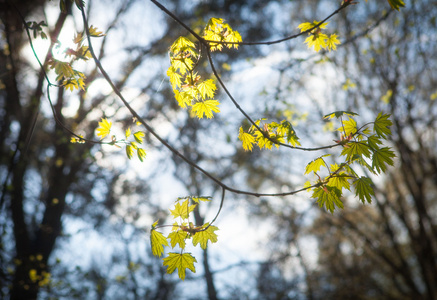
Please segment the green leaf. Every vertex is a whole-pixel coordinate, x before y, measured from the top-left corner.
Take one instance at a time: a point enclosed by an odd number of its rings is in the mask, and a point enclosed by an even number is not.
[[[373,153],[372,166],[378,173],[385,172],[387,168],[387,165],[393,166],[394,162],[393,161],[393,157],[394,159],[395,155],[393,151],[391,151],[389,147],[385,147],[380,149],[379,149]]]
[[[164,252],[164,246],[169,246],[168,242],[164,235],[156,230],[152,229],[151,232],[151,242],[152,252],[154,256],[160,257]],[[156,223],[153,224],[157,224],[158,220]]]
[[[312,197],[313,198],[317,199],[318,204],[319,202],[319,207],[321,207],[325,206],[327,210],[329,210],[332,214],[334,211],[336,206],[340,208],[344,207],[343,203],[340,198],[342,194],[340,190],[334,187],[328,186],[323,186],[321,187],[315,188]]]
[[[338,119],[339,118],[343,116],[357,116],[359,115],[353,112],[347,111],[336,111],[334,112],[333,112],[324,116],[323,118],[326,119],[333,119],[334,117]]]
[[[179,231],[174,231],[169,234],[168,237],[170,240],[170,242],[173,249],[178,243],[181,249],[184,249],[186,244],[185,241],[188,236],[188,233],[182,230],[177,230]]]
[[[183,219],[187,219],[190,212],[191,213],[193,211],[196,205],[189,205],[189,200],[184,200],[181,205],[180,201],[177,202],[174,209],[172,211],[170,208],[170,211],[174,218],[180,217]]]
[[[358,158],[356,157],[354,156],[364,156],[369,158],[371,157],[371,153],[368,145],[364,142],[356,142],[352,141],[345,144],[343,149],[341,155],[346,155],[348,161],[353,161]]]
[[[307,164],[306,169],[304,174],[308,174],[311,172],[317,173],[322,166],[326,166],[325,161],[324,163],[323,157],[331,156],[329,155],[331,154],[326,154],[314,160]]]
[[[387,136],[391,135],[391,130],[388,128],[393,124],[390,119],[389,121],[390,114],[385,114],[379,113],[374,123],[374,130],[378,136],[385,139]]]
[[[179,254],[181,253],[169,253],[169,257],[163,258],[163,265],[168,267],[166,273],[171,274],[175,271],[176,267],[178,270],[178,274],[180,279],[184,280],[186,275],[186,270],[187,268],[191,270],[194,274],[196,271],[193,263],[198,261],[189,253]]]
[[[374,135],[372,135],[368,137],[367,142],[370,148],[374,149],[375,150],[379,149],[379,147],[378,145],[382,144],[381,140],[376,136]]]
[[[206,230],[200,231],[195,233],[193,237],[193,245],[196,246],[199,242],[202,249],[206,249],[208,241],[212,243],[216,243],[217,241],[217,236],[218,235],[213,232],[219,229],[215,226],[209,226]],[[207,227],[210,224],[206,223],[203,227]]]
[[[181,86],[181,82],[182,75],[181,75],[175,71],[177,70],[173,67],[175,66],[170,66],[167,71],[167,75],[169,78],[173,89],[177,89],[176,88]]]
[[[217,112],[216,113],[220,112],[218,106],[220,103],[216,100],[208,100],[204,101],[195,103],[192,108],[193,112],[197,115],[197,117],[201,119],[204,115],[208,118],[213,118],[213,112]]]
[[[358,179],[353,182],[353,183],[355,187],[356,194],[355,195],[359,197],[360,201],[364,204],[366,201],[371,204],[371,196],[374,195],[374,191],[372,187],[372,182],[370,178],[362,176]]]

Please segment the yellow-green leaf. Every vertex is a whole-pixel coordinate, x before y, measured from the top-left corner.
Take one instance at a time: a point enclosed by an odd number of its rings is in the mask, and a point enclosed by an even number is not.
[[[370,178],[363,176],[353,182],[353,183],[355,187],[356,193],[355,195],[359,197],[360,201],[364,204],[366,200],[370,204],[371,202],[371,196],[374,195],[374,191],[372,187],[372,182]]]
[[[178,271],[178,275],[180,279],[184,280],[186,275],[186,270],[187,268],[193,272],[194,274],[196,271],[193,263],[198,261],[190,254],[192,253],[182,253],[184,254],[176,253],[169,253],[168,257],[164,258],[163,259],[163,265],[168,267],[167,268],[167,272],[168,274],[172,274],[175,270],[177,267]]]
[[[97,129],[97,136],[100,136],[101,138],[102,139],[107,136],[110,132],[111,126],[112,126],[112,122],[110,122],[105,118],[106,119],[102,119],[102,121],[98,123],[99,125],[99,127]]]
[[[187,219],[190,212],[191,213],[193,211],[196,205],[189,205],[189,200],[186,200],[181,203],[179,200],[175,205],[175,207],[174,209],[170,209],[170,211],[174,218],[180,217],[183,219]]]
[[[218,239],[217,240],[217,236],[218,235],[213,232],[219,229],[215,226],[209,226],[206,230],[200,231],[195,233],[193,237],[193,245],[196,246],[199,242],[202,249],[206,249],[208,241],[212,243],[216,243]],[[206,227],[209,225],[208,223],[203,226]]]
[[[137,151],[137,155],[140,161],[143,162],[145,157],[146,157],[146,153],[144,149],[140,148],[138,148]]]
[[[152,252],[154,256],[160,257],[164,252],[164,246],[169,246],[168,242],[164,235],[161,233],[153,229],[151,231],[151,242]]]
[[[197,102],[197,103],[193,105],[192,109],[198,118],[203,118],[204,114],[207,118],[213,118],[213,112],[217,112],[216,113],[220,112],[218,106],[220,103],[216,100],[207,100],[205,101]]]
[[[145,136],[145,133],[141,131],[137,131],[139,132],[134,133],[134,137],[137,143],[138,142],[140,144],[142,144],[144,136]]]
[[[128,139],[131,134],[131,128],[129,127],[125,132],[126,139],[127,137]]]
[[[203,99],[209,98],[213,98],[215,93],[215,91],[217,88],[214,82],[214,80],[210,79],[208,79],[198,84],[197,87]]]
[[[249,133],[244,132],[242,127],[240,127],[239,132],[238,138],[242,141],[242,144],[245,151],[252,151],[253,147],[253,145],[255,142],[255,137],[253,136]]]
[[[405,3],[401,0],[388,0],[389,3],[392,8],[398,10],[398,12],[400,7],[404,7],[405,5]]]
[[[169,234],[168,237],[170,240],[170,242],[173,249],[178,243],[181,249],[184,249],[186,244],[185,241],[188,236],[188,233],[182,230],[177,230],[179,231],[174,231]]]
[[[128,145],[126,147],[126,153],[128,158],[131,159],[132,159],[134,152],[134,146],[133,148],[132,144]]]
[[[320,169],[323,166],[327,167],[323,159],[323,157],[331,156],[329,155],[331,154],[326,154],[314,160],[307,164],[306,169],[304,174],[308,174],[311,172],[317,173]]]
[[[337,37],[339,36],[336,34],[331,34],[327,40],[326,45],[329,51],[334,50],[336,50],[337,45],[341,43],[340,42]]]

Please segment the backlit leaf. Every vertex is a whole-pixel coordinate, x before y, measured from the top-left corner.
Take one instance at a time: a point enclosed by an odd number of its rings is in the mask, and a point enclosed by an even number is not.
[[[209,98],[213,98],[215,93],[215,91],[217,88],[215,84],[214,85],[214,80],[210,79],[208,79],[198,84],[197,87],[203,99]]]
[[[175,207],[174,209],[170,209],[170,211],[174,218],[180,217],[183,219],[187,219],[190,212],[191,213],[193,211],[196,205],[189,205],[189,200],[186,200],[181,203],[179,200],[175,205]]]
[[[218,235],[213,232],[219,229],[215,226],[211,225],[206,230],[200,231],[195,233],[193,237],[193,245],[196,246],[199,242],[202,249],[206,249],[208,241],[212,243],[216,243],[218,239],[217,240],[217,236]],[[203,226],[208,226],[208,223]]]
[[[255,138],[249,133],[244,132],[242,127],[240,127],[239,132],[238,138],[242,141],[242,144],[245,151],[252,151],[253,147],[253,145],[255,142]]]
[[[106,119],[102,119],[102,121],[98,123],[99,125],[99,127],[97,129],[97,136],[100,136],[101,138],[102,139],[107,136],[110,132],[111,126],[112,126],[112,122],[110,122],[105,118]]]
[[[168,267],[167,268],[167,272],[168,274],[172,274],[175,270],[177,267],[178,271],[178,275],[180,279],[184,280],[186,276],[186,270],[187,268],[193,272],[194,274],[196,271],[193,263],[198,261],[190,254],[192,253],[182,253],[184,254],[176,253],[169,253],[169,257],[163,258],[163,265]]]
[[[326,154],[314,160],[307,164],[306,169],[304,174],[308,174],[311,172],[317,173],[320,170],[321,166],[325,166],[326,168],[326,165],[323,159],[323,157],[331,156],[329,155],[331,154]]]
[[[164,252],[164,246],[169,246],[168,242],[164,235],[161,233],[157,231],[152,229],[151,232],[151,242],[152,252],[154,256],[160,257]]]
[[[198,102],[192,106],[193,113],[195,113],[198,118],[203,118],[204,114],[207,118],[213,118],[213,112],[217,112],[216,113],[220,112],[218,106],[220,103],[216,100],[208,100],[204,101]]]
[[[179,231],[174,231],[169,234],[168,237],[170,240],[170,242],[173,249],[178,243],[181,249],[184,249],[186,244],[184,240],[188,237],[188,233],[182,230],[177,230]]]
[[[372,183],[371,179],[363,176],[353,182],[356,192],[355,196],[359,198],[363,204],[367,201],[369,203],[371,203],[371,196],[374,195],[374,191],[372,187]]]
[[[394,152],[389,149],[391,148],[385,147],[380,149],[379,149],[373,153],[372,164],[372,166],[378,173],[385,172],[387,168],[387,165],[393,166],[394,162],[393,163],[393,159],[395,156]]]
[[[379,113],[374,123],[374,130],[378,136],[379,136],[385,139],[388,135],[391,135],[391,131],[389,128],[392,124],[391,120],[389,120],[390,114],[385,114]]]

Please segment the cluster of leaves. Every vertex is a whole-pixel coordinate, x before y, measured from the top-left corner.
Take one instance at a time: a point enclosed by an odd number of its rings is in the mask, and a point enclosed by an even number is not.
[[[175,221],[170,232],[166,237],[156,229],[164,226],[158,226],[158,220],[152,225],[151,234],[151,244],[153,256],[161,257],[164,253],[164,247],[170,247],[174,249],[177,245],[181,252],[169,252],[163,259],[163,265],[167,267],[167,273],[172,274],[177,268],[179,277],[184,281],[186,274],[186,269],[196,272],[194,264],[198,260],[190,253],[185,251],[187,245],[186,240],[191,238],[193,246],[200,244],[201,249],[206,249],[208,242],[214,243],[217,242],[217,234],[214,232],[219,229],[208,222],[200,226],[195,226],[190,220],[190,215],[196,207],[202,201],[210,201],[210,197],[186,197],[182,198],[178,198],[175,203],[174,208],[169,210]],[[170,246],[168,242],[170,240]]]
[[[86,61],[92,57],[90,52],[88,46],[84,45],[83,43],[85,39],[85,32],[77,33],[73,41],[76,46],[75,49],[68,48],[65,52],[65,57],[70,58],[70,61],[62,61],[51,57],[48,63],[49,67],[54,70],[57,76],[56,81],[60,82],[60,85],[71,91],[78,89],[85,90],[85,82],[86,76],[81,72],[73,68],[74,62],[81,60]],[[91,26],[88,31],[92,37],[101,37],[105,35],[95,27]]]
[[[321,49],[330,50],[336,50],[337,45],[340,44],[337,34],[333,34],[329,35],[322,33],[322,29],[325,29],[328,23],[324,23],[317,21],[311,22],[313,23],[308,22],[302,23],[297,27],[303,32],[308,32],[308,36],[305,41],[308,47],[309,48],[313,47],[316,52],[320,51]]]
[[[213,118],[214,114],[220,112],[219,106],[220,102],[214,99],[217,87],[213,79],[209,79],[203,80],[199,74],[195,70],[200,59],[200,52],[196,44],[187,38],[183,37],[179,37],[172,45],[170,49],[170,59],[171,65],[167,71],[178,105],[182,108],[191,107],[192,112],[200,119],[204,117]],[[205,28],[203,38],[210,43],[208,51],[223,50],[223,44],[209,42],[214,41],[232,43],[237,43],[242,41],[240,34],[236,31],[233,31],[232,28],[221,19],[212,18],[207,24]],[[229,48],[238,48],[238,44],[225,44]]]
[[[143,143],[145,135],[144,131],[137,131],[133,134],[130,126],[125,131],[125,139],[119,139],[114,135],[111,136],[111,141],[106,143],[107,144],[116,146],[121,148],[120,144],[125,145],[126,153],[127,157],[131,160],[136,150],[138,158],[142,163],[146,156],[145,150],[138,146]],[[96,135],[103,139],[110,134],[112,123],[107,120],[106,118],[102,118],[101,122],[99,122],[99,127],[95,130],[97,131]],[[80,138],[72,137],[70,142],[74,143],[83,142]],[[142,123],[137,122],[137,126]],[[136,120],[133,121],[136,122]]]
[[[244,128],[240,126],[238,138],[242,141],[242,145],[245,151],[252,151],[254,143],[261,149],[265,148],[271,150],[274,143],[276,147],[279,147],[279,143],[284,143],[286,142],[294,147],[301,145],[294,129],[289,121],[284,120],[280,123],[274,122],[264,124],[261,131],[259,130],[261,121],[266,119],[256,120],[255,124],[259,127],[258,128],[252,125],[247,132],[242,129]]]
[[[27,28],[33,32],[33,38],[36,38],[40,35],[42,39],[47,39],[47,35],[44,32],[42,27],[47,27],[47,25],[44,21],[38,22],[32,21],[26,23]]]
[[[352,118],[358,114],[350,112],[340,111],[325,116],[326,119],[338,118],[341,119],[341,125],[337,130],[341,132],[341,140],[334,141],[344,147],[340,155],[345,159],[340,165],[336,164],[328,165],[325,159],[329,154],[319,157],[308,164],[306,168],[305,174],[314,173],[318,180],[313,184],[307,181],[306,186],[312,192],[312,198],[316,199],[320,207],[324,206],[332,213],[336,207],[343,208],[343,203],[341,199],[343,195],[343,190],[351,190],[351,185],[354,187],[355,195],[363,203],[371,203],[371,197],[373,194],[372,182],[370,178],[365,176],[359,176],[352,168],[353,164],[358,164],[366,169],[373,174],[378,174],[386,171],[388,165],[392,166],[395,155],[393,151],[388,147],[381,147],[382,140],[386,140],[391,133],[389,127],[393,124],[389,119],[389,115],[380,113],[373,122],[358,128],[356,121]],[[324,177],[321,176],[321,168],[327,169],[328,175]],[[343,120],[344,115],[348,117],[348,120]]]

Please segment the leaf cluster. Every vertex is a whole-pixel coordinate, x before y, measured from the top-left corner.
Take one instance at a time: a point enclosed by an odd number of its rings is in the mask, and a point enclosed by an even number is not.
[[[326,119],[339,118],[341,125],[337,130],[341,133],[341,139],[334,141],[343,147],[340,157],[344,159],[340,165],[334,164],[328,165],[325,159],[329,154],[321,156],[310,162],[306,167],[305,174],[313,173],[318,179],[313,185],[307,184],[308,190],[313,192],[311,197],[318,202],[320,207],[324,207],[332,213],[336,207],[343,208],[343,203],[341,199],[345,190],[351,191],[351,186],[354,188],[356,197],[363,203],[371,203],[371,196],[374,195],[371,178],[364,176],[360,176],[353,170],[352,165],[357,164],[365,168],[370,172],[374,174],[385,172],[388,166],[393,166],[395,154],[389,147],[381,147],[383,140],[387,139],[391,132],[389,127],[393,124],[389,119],[389,114],[380,114],[376,117],[375,121],[358,128],[354,118],[357,114],[344,111],[338,111],[325,116]],[[327,171],[328,175],[322,176],[322,168]],[[347,120],[342,119],[346,116]]]
[[[216,243],[218,239],[215,232],[219,229],[208,222],[200,226],[195,226],[190,220],[190,215],[200,202],[210,201],[210,197],[185,197],[183,198],[178,198],[175,202],[174,208],[169,210],[174,220],[171,231],[167,236],[156,230],[160,227],[157,220],[152,226],[151,235],[151,245],[153,255],[160,257],[164,254],[164,247],[171,247],[172,248],[179,247],[181,253],[172,252],[168,253],[163,259],[163,265],[167,267],[167,273],[171,275],[177,268],[179,277],[184,281],[186,269],[196,272],[194,262],[197,262],[196,258],[190,253],[185,252],[187,239],[191,239],[194,247],[200,244],[201,249],[207,249],[208,242]]]
[[[308,36],[305,41],[308,47],[309,48],[313,47],[316,52],[320,51],[322,49],[329,50],[327,51],[336,50],[337,45],[341,43],[339,42],[337,34],[333,34],[329,35],[322,33],[322,29],[325,29],[328,23],[324,23],[317,21],[313,21],[312,23],[308,22],[302,23],[297,27],[303,32],[308,32]]]

